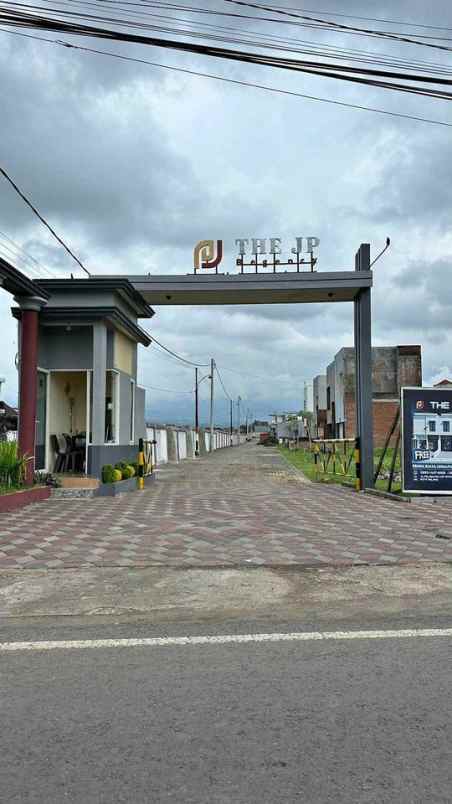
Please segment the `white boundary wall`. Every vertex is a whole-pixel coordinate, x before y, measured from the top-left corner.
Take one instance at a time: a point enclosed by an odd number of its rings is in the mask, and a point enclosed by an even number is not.
[[[147,425],[146,430],[146,439],[149,441],[156,441],[155,453],[157,465],[167,464],[169,459],[168,452],[168,430],[172,431],[171,439],[174,437],[176,449],[176,454],[173,461],[178,462],[182,460],[192,459],[196,440],[196,431],[193,429],[159,426],[160,425]],[[214,431],[213,446],[214,450],[230,447],[230,437],[229,433],[222,431]],[[204,436],[207,454],[210,450],[210,431],[204,431]],[[237,438],[233,439],[237,444]]]

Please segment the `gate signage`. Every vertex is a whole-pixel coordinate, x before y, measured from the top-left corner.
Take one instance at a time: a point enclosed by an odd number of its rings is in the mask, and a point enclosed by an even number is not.
[[[403,491],[421,494],[452,494],[452,389],[426,388],[403,388],[401,400],[402,422],[402,465]]]
[[[295,237],[295,245],[290,250],[290,255],[285,262],[282,257],[283,251],[282,238],[240,238],[235,240],[235,246],[237,250],[236,266],[240,269],[240,273],[245,273],[245,267],[256,273],[261,269],[268,269],[276,273],[283,267],[298,271],[306,266],[313,272],[318,261],[313,252],[321,245],[318,237]],[[203,240],[198,242],[194,250],[194,271],[215,269],[218,274],[218,266],[221,262],[223,257],[223,240]]]

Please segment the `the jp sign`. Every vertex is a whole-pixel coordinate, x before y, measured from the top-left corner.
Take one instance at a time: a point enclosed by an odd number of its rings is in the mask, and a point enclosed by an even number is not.
[[[248,253],[255,255],[275,254],[278,255],[282,254],[282,238],[261,238],[241,239],[235,239],[235,244],[238,248],[239,255],[243,256]],[[320,240],[316,237],[297,237],[295,247],[290,248],[293,255],[304,253],[313,253],[314,249],[320,245]]]
[[[202,240],[204,241],[199,241],[194,250],[194,266],[195,274],[200,268],[205,269],[217,269],[223,257],[223,241],[220,240],[216,241],[216,247],[214,240]]]
[[[402,388],[402,461],[403,491],[421,494],[452,494],[452,389],[426,388]]]
[[[284,261],[281,256],[283,252],[282,238],[274,237],[270,238],[239,238],[235,240],[237,255],[234,261],[242,274],[246,267],[257,273],[261,269],[270,269],[275,273],[283,267],[299,271],[305,267],[309,267],[313,271],[317,262],[314,252],[320,245],[320,240],[316,237],[295,237],[295,245],[291,247],[289,252],[290,256]],[[223,257],[223,240],[201,240],[194,249],[194,271],[214,269],[218,274],[218,267]],[[249,255],[248,260],[245,255]]]

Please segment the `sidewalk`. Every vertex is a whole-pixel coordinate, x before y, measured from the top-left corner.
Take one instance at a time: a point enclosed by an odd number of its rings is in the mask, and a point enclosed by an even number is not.
[[[369,495],[361,495],[342,487],[310,484],[284,461],[276,449],[247,444],[237,448],[220,450],[195,462],[189,461],[162,470],[156,483],[144,491],[115,498],[51,500],[0,517],[0,570],[105,567],[244,567],[257,566],[280,567],[343,567],[364,564],[415,564],[420,562],[452,561],[452,506],[446,499],[435,504],[421,501],[408,505]]]

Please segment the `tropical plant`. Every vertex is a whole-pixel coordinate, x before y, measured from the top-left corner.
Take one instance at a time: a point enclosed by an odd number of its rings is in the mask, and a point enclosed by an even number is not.
[[[19,455],[17,442],[13,441],[2,441],[0,444],[0,485],[8,487],[20,486],[24,483],[26,463],[29,459],[25,456]]]

